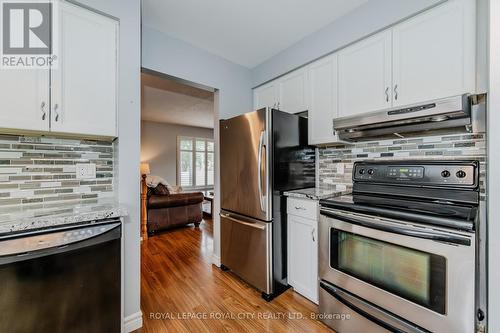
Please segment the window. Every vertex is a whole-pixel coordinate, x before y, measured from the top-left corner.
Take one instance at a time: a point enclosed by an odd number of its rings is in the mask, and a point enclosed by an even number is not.
[[[185,188],[212,188],[214,184],[214,140],[202,138],[180,137],[178,139],[177,178],[179,185]]]

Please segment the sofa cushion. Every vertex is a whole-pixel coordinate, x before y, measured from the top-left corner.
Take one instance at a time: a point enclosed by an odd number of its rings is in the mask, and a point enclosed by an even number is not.
[[[203,202],[204,197],[203,193],[199,192],[195,192],[191,193],[183,193],[167,195],[153,195],[149,198],[148,203],[148,208],[153,209],[157,209],[173,207],[183,206],[201,203]]]

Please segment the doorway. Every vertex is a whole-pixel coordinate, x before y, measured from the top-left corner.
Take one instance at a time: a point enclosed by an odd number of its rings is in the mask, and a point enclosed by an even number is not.
[[[142,96],[141,115],[141,173],[143,185],[142,208],[142,238],[146,239],[154,234],[182,227],[198,227],[203,223],[212,223],[214,214],[216,151],[216,143],[214,129],[216,122],[216,90],[211,88],[143,68],[141,75],[141,92]]]

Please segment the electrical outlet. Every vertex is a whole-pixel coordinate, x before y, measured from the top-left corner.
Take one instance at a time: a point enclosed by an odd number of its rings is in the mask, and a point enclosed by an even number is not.
[[[76,178],[79,179],[91,179],[96,178],[96,164],[90,163],[88,164],[76,164]]]
[[[336,166],[336,170],[337,174],[341,174],[341,175],[345,173],[345,167],[344,163],[337,163]]]

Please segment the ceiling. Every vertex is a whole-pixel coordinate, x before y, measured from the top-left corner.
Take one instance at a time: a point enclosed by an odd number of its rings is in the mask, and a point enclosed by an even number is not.
[[[308,35],[320,29],[369,0],[213,0],[209,1],[201,0],[143,0],[143,24],[238,64],[251,68],[256,66],[297,42]]]
[[[182,125],[209,128],[214,128],[214,93],[209,91],[189,86],[176,81],[149,74],[143,73],[141,78],[142,90],[142,109],[141,116],[142,120],[149,121]]]

